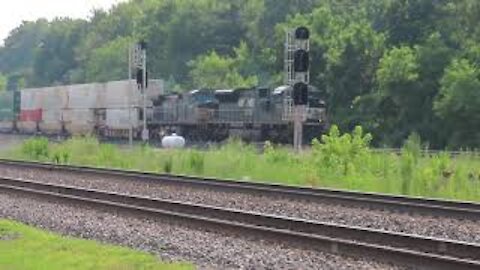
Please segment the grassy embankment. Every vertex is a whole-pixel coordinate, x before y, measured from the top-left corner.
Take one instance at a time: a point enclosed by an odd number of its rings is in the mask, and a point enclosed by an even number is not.
[[[193,269],[192,265],[182,264],[169,264],[159,262],[155,256],[125,248],[99,244],[93,241],[81,240],[64,237],[36,229],[16,222],[0,219],[0,269],[6,269],[13,270],[17,269],[28,270],[46,269],[53,270],[76,269],[80,270],[85,269],[120,269],[127,270],[140,269],[144,270],[151,269]]]
[[[371,136],[362,132],[361,128],[357,128],[352,134],[342,134],[334,127],[329,134],[314,142],[311,150],[300,154],[296,154],[287,149],[268,144],[262,154],[254,147],[234,141],[224,146],[206,151],[188,149],[180,150],[164,150],[147,147],[136,147],[132,149],[121,149],[113,145],[103,144],[92,138],[75,138],[60,144],[53,144],[44,139],[34,139],[28,141],[21,147],[4,155],[13,158],[46,161],[62,163],[131,169],[179,174],[200,175],[260,181],[266,181],[296,185],[337,188],[364,191],[465,200],[480,201],[480,156],[478,152],[469,152],[453,157],[446,153],[427,155],[422,154],[422,146],[418,139],[414,136],[406,142],[400,155],[392,153],[378,153],[370,149]]]

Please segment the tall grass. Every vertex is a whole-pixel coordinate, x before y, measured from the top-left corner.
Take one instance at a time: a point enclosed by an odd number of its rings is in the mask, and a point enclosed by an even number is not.
[[[361,127],[357,127],[351,134],[347,133],[342,134],[337,127],[332,127],[329,133],[313,141],[311,150],[298,154],[282,147],[276,147],[267,141],[264,151],[259,151],[255,147],[233,139],[227,144],[204,151],[192,149],[176,150],[157,149],[146,146],[140,146],[129,149],[123,149],[113,145],[100,143],[94,138],[74,138],[59,144],[51,143],[44,139],[33,139],[26,141],[20,148],[6,154],[11,158],[45,161],[68,164],[86,165],[168,173],[182,174],[281,183],[285,184],[335,188],[406,195],[480,201],[480,155],[474,152],[466,153],[453,157],[449,153],[423,154],[422,147],[419,137],[414,135],[407,140],[401,153],[375,152],[370,149],[371,135],[364,133]]]

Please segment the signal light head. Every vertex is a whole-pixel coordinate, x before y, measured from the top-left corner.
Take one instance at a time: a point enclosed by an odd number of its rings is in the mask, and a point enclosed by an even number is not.
[[[309,31],[307,27],[301,26],[302,27],[298,27],[295,31],[295,39],[300,40],[305,40],[309,39],[310,32]]]
[[[146,50],[147,48],[147,42],[145,40],[141,40],[139,43],[139,45],[141,49],[142,50]]]
[[[294,53],[294,71],[297,72],[307,72],[309,68],[309,53],[306,51],[302,49],[298,50],[297,49]]]
[[[137,69],[136,74],[136,79],[137,83],[140,87],[140,89],[143,85],[143,69]],[[146,73],[146,85],[145,85],[148,89],[148,70]]]
[[[293,97],[294,105],[307,105],[308,103],[308,85],[302,82],[298,82],[294,84],[293,89]]]

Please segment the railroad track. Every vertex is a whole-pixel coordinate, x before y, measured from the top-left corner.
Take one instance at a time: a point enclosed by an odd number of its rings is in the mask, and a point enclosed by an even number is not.
[[[47,184],[28,180],[2,177],[0,181],[0,190],[4,192],[12,192],[58,200],[72,202],[77,205],[83,204],[106,208],[154,218],[172,219],[183,224],[199,225],[209,229],[231,231],[268,240],[279,241],[307,248],[326,251],[344,255],[368,257],[380,261],[409,266],[421,269],[480,269],[480,245],[448,240],[396,233],[392,233],[383,231],[317,222],[301,219],[297,219],[236,210],[182,202],[149,198],[75,187],[71,186]]]
[[[395,212],[403,212],[433,216],[438,216],[461,219],[480,220],[480,204],[472,202],[466,202],[402,196],[348,191],[342,190],[319,188],[299,187],[265,183],[260,183],[202,177],[162,174],[143,172],[80,166],[72,166],[33,162],[0,159],[0,164],[20,168],[31,168],[52,170],[75,173],[101,175],[115,177],[126,177],[149,183],[163,183],[188,186],[205,189],[209,189],[227,192],[240,192],[270,196],[281,196],[288,199],[327,203],[384,210]]]

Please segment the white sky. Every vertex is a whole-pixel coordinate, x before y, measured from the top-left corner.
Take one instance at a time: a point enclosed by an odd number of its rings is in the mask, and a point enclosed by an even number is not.
[[[113,4],[126,1],[124,0],[0,0],[0,44],[3,44],[3,40],[7,37],[10,31],[20,25],[22,21],[31,21],[42,18],[52,19],[56,17],[88,18],[92,9],[95,8],[109,9]]]

